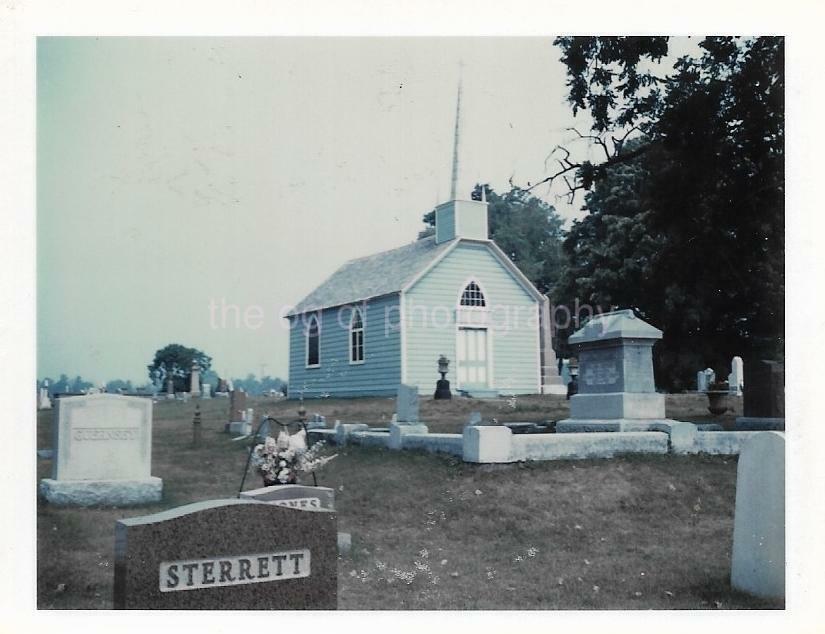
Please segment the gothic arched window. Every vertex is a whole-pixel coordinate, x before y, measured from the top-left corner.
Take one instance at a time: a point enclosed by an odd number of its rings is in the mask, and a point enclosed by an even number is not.
[[[486,307],[486,300],[482,291],[476,282],[472,281],[467,284],[462,293],[460,301],[460,305],[463,307]]]
[[[312,314],[309,321],[305,332],[306,340],[306,367],[318,367],[320,364],[320,328],[317,316]]]
[[[360,363],[364,362],[364,324],[361,312],[358,308],[353,308],[350,323],[350,363]]]

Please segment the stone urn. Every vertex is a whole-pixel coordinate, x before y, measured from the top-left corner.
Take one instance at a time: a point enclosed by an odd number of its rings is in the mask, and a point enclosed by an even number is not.
[[[726,385],[715,384],[710,386],[706,394],[708,398],[708,409],[711,414],[715,416],[721,416],[730,408],[729,401],[729,391]]]

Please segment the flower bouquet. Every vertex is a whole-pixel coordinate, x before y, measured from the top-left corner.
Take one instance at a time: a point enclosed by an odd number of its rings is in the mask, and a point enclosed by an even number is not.
[[[251,460],[262,477],[265,487],[280,484],[293,484],[297,482],[298,474],[313,472],[333,459],[338,455],[326,456],[320,455],[325,445],[324,441],[315,442],[310,448],[307,444],[306,431],[302,430],[292,435],[282,429],[276,438],[266,437],[264,443],[256,446],[252,451]]]

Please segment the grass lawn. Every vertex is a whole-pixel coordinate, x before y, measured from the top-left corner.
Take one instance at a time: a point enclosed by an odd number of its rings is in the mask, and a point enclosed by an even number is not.
[[[454,458],[347,446],[319,475],[319,483],[335,488],[340,530],[353,533],[352,555],[339,559],[339,609],[683,609],[782,608],[782,604],[762,601],[731,591],[729,581],[736,471],[736,459],[694,456],[630,457],[604,460],[485,465],[471,465]],[[229,401],[215,399],[201,402],[204,441],[199,449],[191,449],[191,421],[195,403],[161,402],[154,406],[153,474],[164,479],[164,500],[161,504],[136,508],[61,509],[38,503],[38,607],[79,609],[112,608],[114,524],[118,518],[142,515],[199,500],[236,496],[245,459],[244,450],[222,433]],[[454,401],[447,405],[422,401],[422,415],[434,431],[458,431],[472,409],[502,420],[555,420],[567,415],[564,398],[523,397],[512,407],[505,401]],[[307,403],[307,409],[352,422],[387,423],[392,413],[392,399],[328,400]],[[701,420],[704,397],[668,397],[668,414],[683,420]],[[294,414],[296,403],[253,399],[251,406],[287,419]],[[51,412],[38,413],[38,449],[51,446]],[[37,478],[49,476],[50,460],[39,460]],[[259,480],[251,473],[247,488],[259,487]]]

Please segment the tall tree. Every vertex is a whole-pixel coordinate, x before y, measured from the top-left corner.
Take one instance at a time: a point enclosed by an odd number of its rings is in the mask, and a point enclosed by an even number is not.
[[[657,357],[661,378],[672,387],[687,386],[696,368],[709,364],[721,371],[732,356],[777,357],[784,353],[784,42],[782,38],[718,38],[703,39],[701,57],[680,59],[672,75],[663,79],[630,80],[645,52],[648,58],[661,53],[661,38],[561,38],[557,40],[568,67],[571,105],[589,110],[594,120],[592,134],[581,137],[603,147],[605,160],[597,166],[568,160],[571,189],[590,189],[584,201],[588,216],[574,225],[564,245],[572,265],[557,290],[556,300],[569,302],[574,298],[634,307],[666,332]],[[627,140],[628,129],[645,133]],[[602,98],[605,90],[619,96],[613,100]]]
[[[147,366],[150,380],[153,376],[155,371],[159,372],[159,378],[165,386],[168,377],[172,377],[175,391],[188,391],[192,367],[196,360],[201,371],[208,371],[211,366],[212,358],[201,351],[178,344],[170,344],[156,351],[152,363]]]

